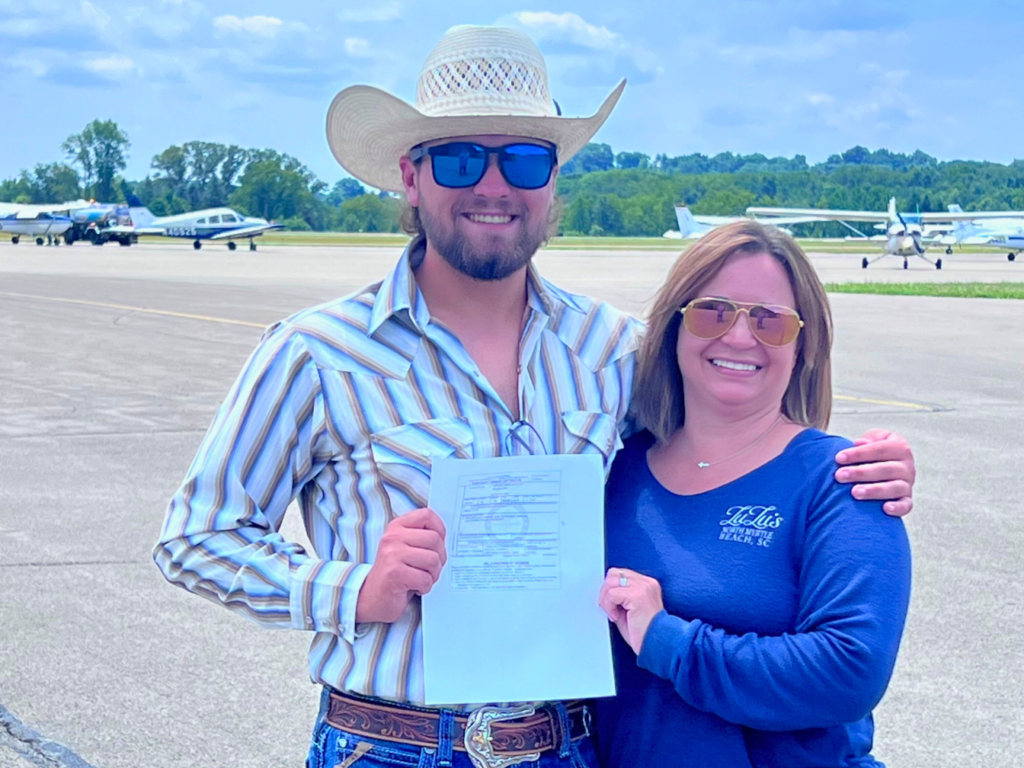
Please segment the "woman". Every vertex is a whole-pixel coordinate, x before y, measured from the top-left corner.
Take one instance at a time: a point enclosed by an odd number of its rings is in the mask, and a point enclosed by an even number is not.
[[[835,453],[852,443],[824,433],[831,411],[831,322],[826,294],[806,256],[789,235],[746,220],[714,230],[678,259],[656,300],[638,362],[635,412],[645,431],[631,438],[615,463],[608,486],[607,519],[608,574],[599,602],[619,630],[615,639],[618,697],[599,702],[598,736],[606,767],[633,766],[815,766],[873,766],[871,710],[882,696],[893,669],[909,600],[911,555],[902,522],[883,513],[879,502],[857,501],[833,477]]]

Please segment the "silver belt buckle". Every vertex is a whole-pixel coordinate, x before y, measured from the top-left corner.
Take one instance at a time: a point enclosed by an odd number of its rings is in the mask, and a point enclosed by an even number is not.
[[[496,722],[514,720],[535,714],[535,707],[531,705],[523,705],[515,708],[503,708],[487,706],[475,710],[469,715],[464,737],[464,743],[467,753],[476,768],[504,768],[524,762],[539,760],[541,756],[539,752],[515,756],[494,755],[491,743],[491,725]]]

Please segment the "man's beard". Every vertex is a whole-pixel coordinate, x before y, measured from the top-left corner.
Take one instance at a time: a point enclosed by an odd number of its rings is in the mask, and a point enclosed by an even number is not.
[[[476,280],[491,281],[504,279],[527,265],[546,238],[546,227],[543,222],[538,226],[533,226],[527,211],[500,211],[503,215],[515,214],[519,220],[518,234],[511,240],[504,238],[489,238],[490,242],[477,246],[461,233],[456,223],[449,225],[439,217],[435,219],[425,206],[419,206],[420,221],[428,242],[451,267]],[[463,212],[456,211],[454,215],[459,218]],[[488,213],[495,213],[492,206]]]

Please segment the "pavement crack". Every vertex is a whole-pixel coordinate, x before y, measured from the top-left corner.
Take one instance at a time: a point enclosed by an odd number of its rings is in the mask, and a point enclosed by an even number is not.
[[[0,702],[0,746],[9,746],[28,761],[43,768],[96,768],[66,747],[41,735],[20,721]],[[4,744],[5,740],[14,744]]]

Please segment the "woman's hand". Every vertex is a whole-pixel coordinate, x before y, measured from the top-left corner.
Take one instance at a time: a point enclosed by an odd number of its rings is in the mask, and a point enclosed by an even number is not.
[[[618,628],[623,638],[638,656],[646,633],[653,618],[664,609],[661,587],[657,580],[625,568],[612,568],[608,571],[599,596],[599,605]]]
[[[855,483],[851,493],[858,499],[886,500],[882,509],[891,516],[903,516],[909,513],[913,506],[913,487],[916,476],[914,457],[908,441],[897,433],[879,429],[871,429],[855,441],[855,446],[838,453],[837,463],[843,465],[836,473],[836,479],[842,483]]]

